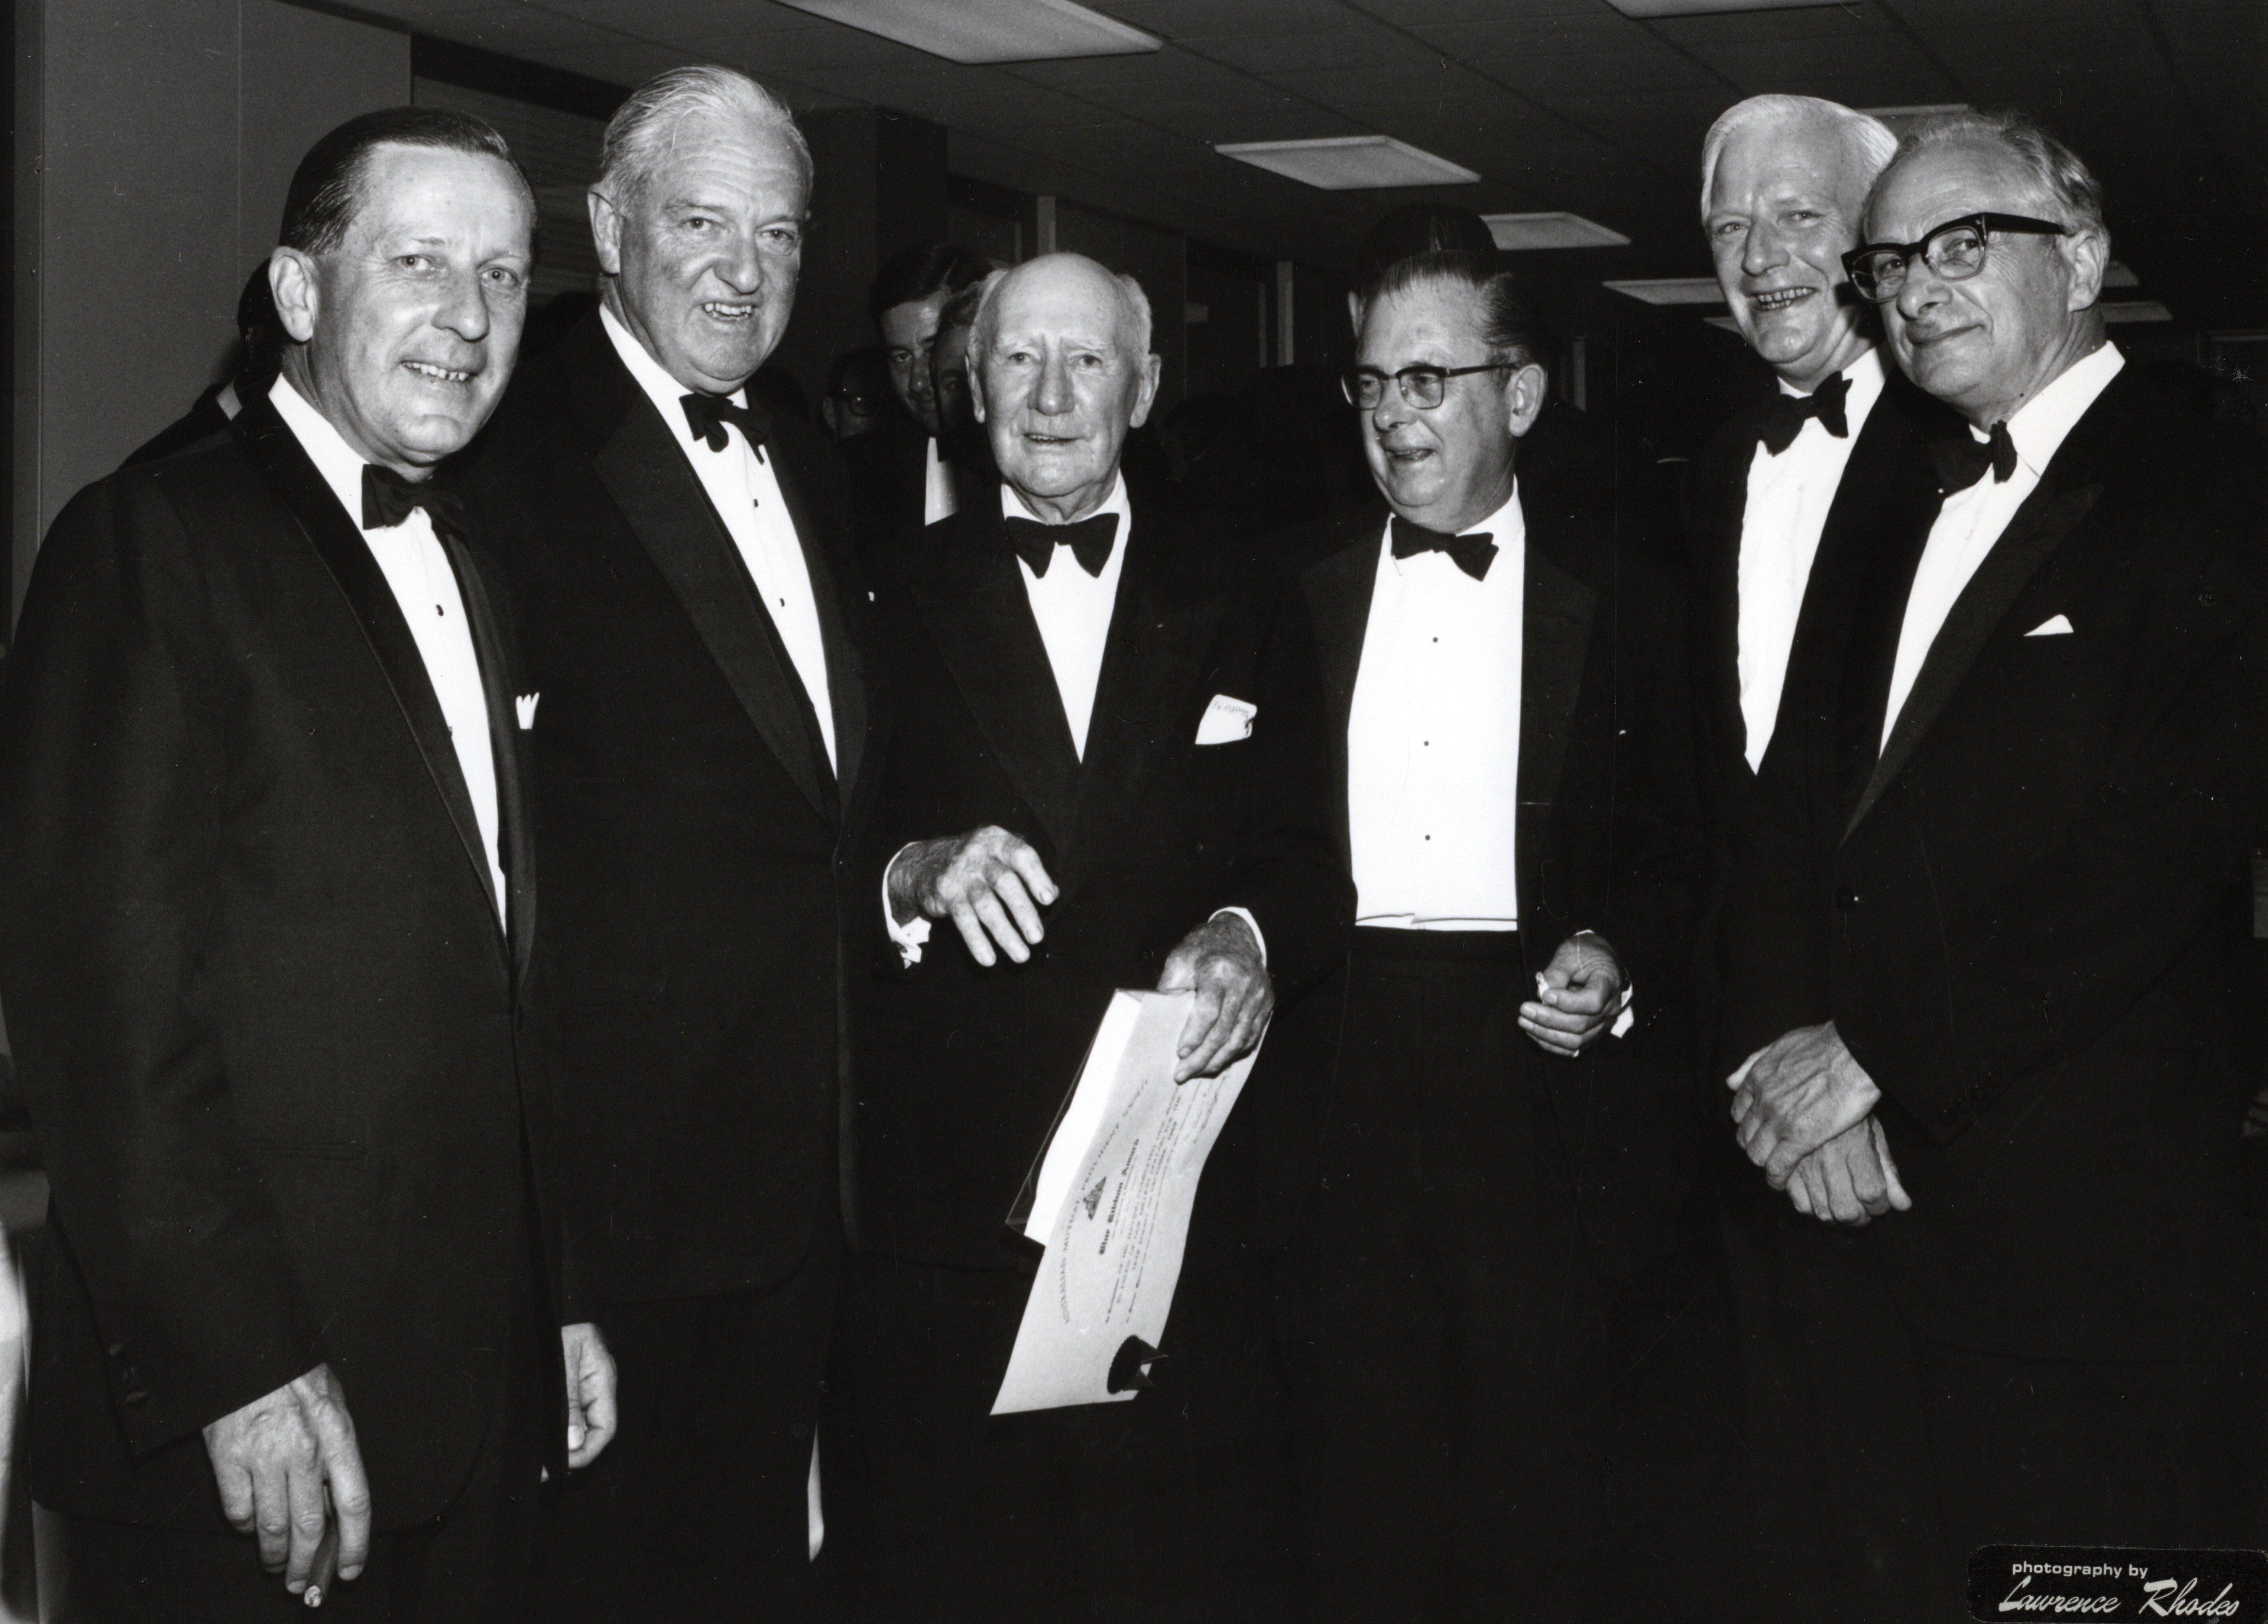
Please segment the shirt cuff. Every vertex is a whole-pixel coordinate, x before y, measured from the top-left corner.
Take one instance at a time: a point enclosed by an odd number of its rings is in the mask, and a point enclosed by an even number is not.
[[[889,898],[889,875],[898,861],[911,846],[910,843],[895,854],[886,867],[882,881],[881,899],[883,918],[887,935],[899,949],[902,967],[910,968],[921,962],[924,947],[931,935],[932,921],[920,914],[902,925],[896,920]]]
[[[1238,918],[1247,925],[1259,948],[1263,969],[1266,970],[1268,963],[1267,945],[1264,934],[1253,913],[1244,907],[1231,905],[1218,910],[1208,919],[1216,919],[1226,915]]]

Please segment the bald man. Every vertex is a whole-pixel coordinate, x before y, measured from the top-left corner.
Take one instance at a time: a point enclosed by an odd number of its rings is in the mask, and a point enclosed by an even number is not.
[[[990,284],[972,329],[968,383],[1001,476],[984,501],[930,528],[917,547],[892,547],[879,596],[902,720],[879,792],[871,895],[894,943],[868,989],[858,1032],[853,1266],[832,1387],[843,1417],[828,1422],[828,1522],[859,1618],[1271,1617],[1285,1598],[1289,1518],[1268,1339],[1264,1256],[1290,1208],[1270,1155],[1319,1104],[1299,1033],[1301,998],[1343,954],[1353,900],[1329,838],[1319,686],[1304,610],[1278,583],[1221,578],[1119,460],[1159,388],[1147,302],[1137,284],[1075,255],[1030,261]],[[1255,1048],[1272,1009],[1276,1029],[1211,1157],[1152,1390],[1124,1404],[989,1417],[1033,1281],[1032,1265],[1003,1245],[1004,1222],[1116,987],[1195,991],[1182,1042],[1183,1076],[1214,1074]]]

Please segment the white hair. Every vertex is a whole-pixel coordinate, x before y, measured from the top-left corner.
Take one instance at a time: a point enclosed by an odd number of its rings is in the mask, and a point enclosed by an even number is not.
[[[1054,260],[1074,261],[1091,267],[1116,286],[1135,337],[1132,354],[1137,362],[1149,355],[1152,333],[1152,316],[1150,303],[1138,281],[1130,275],[1115,272],[1084,255],[1064,253],[1041,256],[1006,271],[993,274],[985,280],[972,328],[971,351],[983,351],[997,334],[997,306],[1000,291],[1017,272]]]
[[[603,134],[599,187],[612,191],[636,188],[652,167],[681,120],[689,115],[744,117],[762,129],[780,133],[794,154],[807,193],[814,170],[809,148],[789,108],[777,96],[740,70],[716,64],[695,64],[667,70],[640,85],[615,113]]]
[[[1855,206],[1897,151],[1898,139],[1883,122],[1835,102],[1803,95],[1769,93],[1750,97],[1728,108],[1714,122],[1705,139],[1701,161],[1701,210],[1705,221],[1716,170],[1725,149],[1734,137],[1750,131],[1808,122],[1826,125],[1843,140],[1856,173],[1857,192],[1852,200]]]

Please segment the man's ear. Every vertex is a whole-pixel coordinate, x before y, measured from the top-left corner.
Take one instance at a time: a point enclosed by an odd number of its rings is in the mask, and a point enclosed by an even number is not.
[[[622,226],[622,216],[614,201],[595,187],[585,193],[595,253],[602,272],[608,276],[621,275],[620,236]]]
[[[295,343],[307,343],[313,336],[320,299],[315,265],[312,257],[295,248],[279,247],[272,252],[268,268],[272,299],[284,330]]]
[[[2083,225],[2069,236],[2058,240],[2058,247],[2071,273],[2071,285],[2067,297],[2067,310],[2076,312],[2092,307],[2099,299],[2109,261],[2109,242],[2106,235],[2098,229]]]
[[[987,421],[987,408],[982,380],[982,367],[975,363],[972,356],[972,364],[968,366],[967,379],[973,416],[976,421],[982,424]]]
[[[1542,365],[1529,363],[1510,373],[1505,385],[1510,431],[1515,438],[1524,436],[1533,426],[1544,403],[1547,393],[1548,375]]]
[[[1141,426],[1148,417],[1160,383],[1162,366],[1162,357],[1152,353],[1145,358],[1134,406],[1129,420],[1130,428]]]

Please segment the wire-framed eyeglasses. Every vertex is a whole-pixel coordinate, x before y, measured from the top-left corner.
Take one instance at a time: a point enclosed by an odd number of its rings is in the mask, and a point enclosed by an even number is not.
[[[1442,404],[1447,380],[1469,374],[1513,369],[1519,363],[1502,361],[1461,367],[1445,368],[1426,365],[1412,365],[1389,375],[1376,368],[1363,366],[1351,367],[1341,374],[1342,389],[1349,402],[1363,411],[1375,409],[1384,398],[1385,385],[1390,380],[1397,385],[1403,401],[1420,410],[1432,410]]]
[[[1901,292],[1912,261],[1919,256],[1942,281],[1958,281],[1975,276],[1983,267],[1991,239],[1997,233],[2069,235],[2070,227],[2035,218],[1991,212],[1982,212],[1946,222],[1928,232],[1920,241],[1908,244],[1865,244],[1842,256],[1842,262],[1854,290],[1871,303],[1888,303]]]

